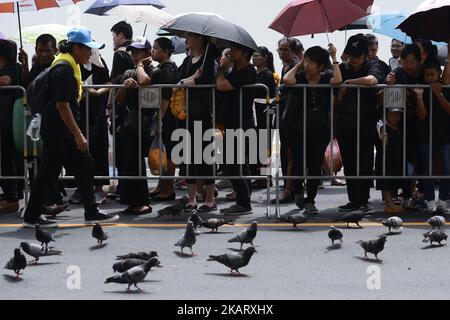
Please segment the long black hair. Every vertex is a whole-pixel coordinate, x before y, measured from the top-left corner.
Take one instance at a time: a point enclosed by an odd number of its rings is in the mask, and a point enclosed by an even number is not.
[[[274,57],[272,52],[266,47],[262,46],[259,46],[258,48],[258,52],[267,59],[267,62],[266,62],[268,69],[272,71],[272,73],[275,73],[274,61]]]
[[[172,41],[169,39],[165,37],[161,37],[154,40],[163,50],[167,50],[168,52],[168,57],[170,58],[175,51],[175,47]]]

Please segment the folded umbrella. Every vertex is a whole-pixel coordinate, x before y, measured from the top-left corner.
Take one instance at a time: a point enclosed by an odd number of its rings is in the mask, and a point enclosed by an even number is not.
[[[450,0],[426,0],[405,20],[397,26],[398,28],[414,39],[421,39],[432,40],[438,42],[448,42],[450,39]]]
[[[185,37],[186,33],[195,33],[204,36],[212,37],[212,42],[218,47],[224,47],[229,46],[230,43],[236,43],[249,48],[257,52],[258,48],[256,43],[249,33],[243,28],[235,24],[225,20],[218,15],[207,13],[190,13],[177,16],[172,20],[160,28],[164,31],[169,34],[181,37]]]

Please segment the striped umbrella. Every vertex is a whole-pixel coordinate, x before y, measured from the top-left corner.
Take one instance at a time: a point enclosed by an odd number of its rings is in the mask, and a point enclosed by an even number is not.
[[[23,46],[21,24],[21,20],[20,13],[23,11],[36,11],[44,9],[60,7],[77,3],[83,0],[0,0],[0,13],[17,13],[18,17],[19,29],[20,43],[21,47]]]

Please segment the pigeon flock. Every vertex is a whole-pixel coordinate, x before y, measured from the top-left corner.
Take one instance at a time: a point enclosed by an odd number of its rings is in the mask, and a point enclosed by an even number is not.
[[[127,284],[127,293],[133,285],[139,293],[143,290],[137,285],[144,281],[150,271],[154,267],[161,267],[158,254],[155,250],[148,252],[133,252],[116,256],[116,261],[112,266],[113,271],[116,275],[107,278],[104,283]],[[63,252],[49,246],[50,242],[55,242],[55,238],[51,233],[36,226],[35,238],[40,244],[25,242],[21,242],[19,248],[14,249],[14,256],[7,262],[4,269],[13,271],[16,275],[19,280],[28,264],[37,264],[42,257],[61,256]],[[258,223],[254,221],[246,228],[228,240],[228,243],[236,243],[240,244],[240,249],[230,249],[236,251],[217,255],[209,255],[208,261],[215,261],[229,268],[232,275],[242,275],[239,270],[248,265],[252,257],[257,251],[254,244],[258,229]],[[208,233],[217,233],[220,227],[227,225],[234,225],[232,221],[218,218],[211,218],[203,221],[195,211],[187,221],[186,228],[174,246],[180,247],[180,255],[185,255],[184,248],[190,248],[191,256],[195,256],[193,248],[197,241],[197,234],[196,229],[203,227],[212,230]],[[364,259],[368,259],[367,253],[373,254],[378,262],[378,255],[383,251],[387,241],[387,237],[392,231],[401,232],[404,223],[401,218],[394,216],[382,221],[382,225],[388,228],[389,233],[372,240],[365,241],[361,240],[355,243],[360,245],[364,251]],[[430,243],[431,247],[436,243],[441,246],[443,241],[447,242],[447,235],[440,229],[447,223],[443,216],[434,216],[426,221],[433,229],[424,234],[423,243]],[[367,215],[362,213],[348,213],[334,221],[346,223],[348,229],[351,222],[362,228],[359,223]],[[332,225],[327,233],[333,247],[337,241],[338,248],[342,247],[344,235],[342,230]],[[108,233],[105,232],[100,224],[96,223],[92,229],[92,237],[96,239],[98,249],[108,238]],[[174,205],[159,211],[160,215],[178,216],[186,204],[182,198]],[[295,215],[279,217],[280,221],[293,224],[293,228],[297,228],[297,225],[306,223],[308,219],[302,214],[293,214]],[[27,263],[25,254],[35,259]],[[244,249],[244,245],[251,245]]]

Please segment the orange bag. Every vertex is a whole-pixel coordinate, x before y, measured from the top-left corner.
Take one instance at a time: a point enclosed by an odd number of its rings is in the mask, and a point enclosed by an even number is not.
[[[177,119],[182,120],[186,120],[187,116],[186,111],[186,104],[185,106],[186,96],[185,90],[186,89],[183,88],[176,90],[173,91],[170,107],[172,113]]]
[[[166,150],[164,145],[160,146],[159,139],[155,138],[150,149],[148,157],[148,164],[151,171],[152,175],[156,176],[160,176],[167,172],[168,168],[168,164]],[[160,164],[162,160],[162,168],[163,172],[161,174],[160,171]],[[160,156],[160,152],[162,151],[161,158]]]

